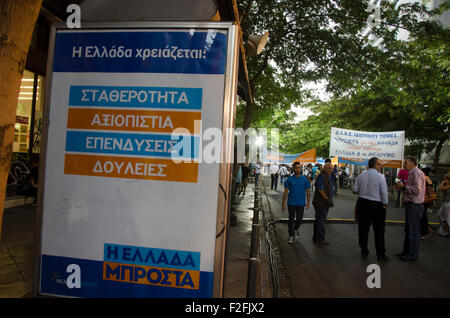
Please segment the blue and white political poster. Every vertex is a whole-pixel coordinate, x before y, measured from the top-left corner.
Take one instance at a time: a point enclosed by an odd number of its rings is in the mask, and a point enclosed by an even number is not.
[[[198,28],[172,29],[126,28],[122,29],[56,30],[51,71],[48,136],[47,141],[40,253],[40,294],[73,297],[212,297],[220,163],[204,163],[200,159],[202,129],[213,127],[222,128],[227,57],[229,38],[228,28]],[[180,127],[187,132],[175,137],[171,132]],[[189,149],[177,147],[180,142],[190,144]],[[172,158],[189,159],[176,163]]]
[[[375,157],[380,159],[385,167],[389,167],[398,168],[402,166],[404,151],[405,131],[381,132],[368,132],[351,130],[331,127],[330,150],[330,157],[339,157],[339,163],[364,164],[365,166],[370,158]]]

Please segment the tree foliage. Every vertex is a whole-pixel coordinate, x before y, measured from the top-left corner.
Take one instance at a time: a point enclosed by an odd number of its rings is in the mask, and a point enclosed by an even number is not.
[[[244,34],[257,34],[269,29],[270,38],[261,56],[249,58],[248,64],[250,80],[255,94],[255,113],[252,124],[256,127],[278,127],[281,131],[281,148],[283,152],[296,153],[316,147],[320,156],[328,156],[330,130],[332,126],[357,130],[376,131],[405,130],[407,138],[418,144],[436,145],[445,141],[449,131],[449,40],[448,31],[430,18],[440,10],[429,11],[424,4],[418,2],[401,4],[397,1],[380,1],[380,20],[374,20],[368,1],[363,0],[305,1],[239,1]],[[305,86],[305,82],[326,79],[328,92],[333,95],[329,101],[312,100]],[[292,105],[310,106],[318,115],[296,124],[290,109]],[[407,30],[411,40],[401,42],[398,38],[399,30]],[[237,118],[241,119],[246,105],[240,105]]]
[[[322,137],[327,141],[315,141],[325,156],[330,136],[329,130],[331,126],[366,131],[393,131],[404,130],[407,138],[411,143],[409,150],[415,156],[423,150],[431,150],[437,147],[435,161],[439,156],[439,151],[445,141],[449,138],[450,124],[450,81],[449,77],[450,65],[449,30],[442,30],[441,36],[432,38],[418,37],[413,41],[392,43],[398,55],[396,59],[379,65],[377,76],[370,82],[361,81],[355,82],[355,88],[346,96],[336,97],[327,102],[317,102],[313,108],[320,114],[294,126],[286,136],[292,136],[297,139],[307,137],[308,131],[316,131],[316,136],[320,134],[320,128],[327,129],[327,134],[322,133]],[[307,148],[298,148],[304,151]],[[302,145],[300,141],[298,147]]]
[[[244,0],[238,2],[241,24],[244,34],[259,34],[267,30],[270,34],[269,39],[261,55],[248,58],[248,66],[250,82],[255,98],[254,105],[241,105],[238,109],[238,125],[243,125],[245,111],[253,110],[252,125],[258,128],[266,124],[283,123],[287,124],[286,120],[291,120],[294,116],[289,113],[292,105],[303,105],[310,101],[305,83],[327,79],[329,91],[339,95],[345,94],[350,90],[356,89],[355,83],[369,82],[376,77],[379,65],[396,58],[398,52],[372,45],[372,38],[382,38],[386,46],[396,41],[396,35],[399,29],[406,29],[415,34],[434,34],[435,25],[419,18],[428,12],[425,7],[417,3],[398,5],[398,1],[381,1],[380,22],[376,27],[368,28],[368,22],[375,21],[368,0],[332,0],[328,1],[284,0],[264,0],[260,1]]]

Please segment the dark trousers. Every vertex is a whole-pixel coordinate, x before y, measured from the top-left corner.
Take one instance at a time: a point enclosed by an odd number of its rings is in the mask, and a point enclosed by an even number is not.
[[[386,210],[383,206],[381,202],[373,201],[361,198],[358,198],[358,225],[359,241],[359,245],[364,252],[368,252],[368,237],[371,223],[374,231],[375,245],[377,256],[381,256],[385,254],[385,226]]]
[[[402,254],[410,256],[411,258],[418,259],[419,249],[421,234],[421,220],[423,216],[424,210],[423,204],[419,204],[408,202],[405,206],[405,234],[404,245]]]
[[[289,217],[288,228],[289,236],[294,236],[295,232],[296,229],[297,231],[302,223],[304,212],[304,206],[288,206]],[[294,221],[295,218],[295,223]]]
[[[402,190],[397,190],[396,205],[396,207],[399,207],[400,205],[400,200],[402,192]]]
[[[327,213],[328,215],[329,208],[324,208],[314,207],[315,209],[315,217],[313,235],[313,241],[324,241],[325,239],[325,232],[326,232],[325,228]]]
[[[338,190],[337,179],[332,179],[331,184],[332,182],[332,187],[334,195],[336,195]]]
[[[271,189],[273,189],[277,190],[278,178],[278,174],[271,174]]]
[[[427,204],[426,206],[424,203],[424,210],[423,215],[421,221],[421,236],[425,236],[426,235],[430,232],[430,228],[431,228],[433,232],[435,229],[431,226],[428,224],[428,220],[427,211],[431,205],[432,204]]]

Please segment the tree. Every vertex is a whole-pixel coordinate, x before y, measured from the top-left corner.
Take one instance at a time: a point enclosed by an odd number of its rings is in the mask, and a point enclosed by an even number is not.
[[[254,104],[248,104],[239,108],[241,121],[244,129],[260,123],[258,113],[263,112],[266,116],[275,115],[283,104],[283,111],[289,111],[290,105],[283,103],[267,104],[266,101],[274,101],[266,96],[274,90],[267,89],[269,84],[274,84],[273,88],[282,87],[284,92],[293,92],[289,95],[296,97],[295,104],[300,105],[305,102],[305,94],[302,90],[305,82],[326,79],[330,84],[327,88],[338,94],[342,94],[353,87],[355,80],[373,78],[377,72],[376,66],[396,53],[371,45],[370,35],[383,38],[386,43],[394,41],[396,32],[400,28],[407,29],[414,33],[426,32],[431,24],[426,20],[420,20],[419,16],[427,12],[426,7],[416,4],[397,5],[397,1],[381,1],[382,24],[365,32],[373,12],[368,10],[369,0],[336,0],[332,1],[286,0],[273,1],[267,0],[262,1],[244,0],[238,2],[243,34],[259,34],[266,29],[271,34],[262,55],[248,59],[249,78],[255,100]],[[279,101],[284,97],[278,94]]]
[[[333,99],[327,103],[319,103],[316,107],[316,111],[321,111],[321,116],[332,117],[344,128],[371,131],[391,131],[404,130],[407,138],[412,142],[412,149],[436,148],[434,160],[434,169],[438,172],[438,160],[442,146],[449,137],[450,127],[450,79],[448,75],[450,70],[450,41],[448,29],[442,29],[432,37],[417,36],[414,40],[406,42],[398,41],[390,44],[397,53],[396,57],[379,64],[378,74],[373,80],[356,82],[354,90],[347,96]]]
[[[22,75],[25,67],[25,63],[34,27],[37,20],[42,2],[42,0],[1,0],[0,5],[0,102],[1,107],[0,126],[0,236],[1,238],[2,222],[8,173],[12,155],[12,148],[14,136],[14,128],[17,103]]]

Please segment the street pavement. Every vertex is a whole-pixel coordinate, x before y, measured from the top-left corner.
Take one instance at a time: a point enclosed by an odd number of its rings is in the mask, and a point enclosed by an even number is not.
[[[326,239],[331,244],[327,246],[317,245],[312,242],[313,224],[311,219],[300,226],[300,235],[292,245],[288,243],[287,223],[276,223],[276,232],[289,286],[292,296],[297,298],[350,297],[377,298],[412,297],[423,298],[450,297],[450,238],[437,236],[427,237],[421,242],[418,262],[404,262],[394,255],[402,251],[404,236],[404,209],[394,207],[395,199],[392,195],[387,210],[387,220],[394,221],[386,224],[385,238],[388,261],[378,262],[376,257],[372,227],[369,236],[369,257],[365,260],[361,258],[358,242],[357,223],[342,220],[335,222],[331,219],[326,226]],[[330,209],[328,217],[332,219],[346,219],[350,220],[354,218],[354,207],[357,197],[349,190],[341,190],[334,198],[334,208]],[[283,187],[279,185],[276,191],[270,189],[270,176],[264,176],[263,187],[274,221],[287,219],[288,215],[287,211],[281,211]],[[367,271],[369,264],[378,264],[380,268],[381,288],[368,288],[367,281],[373,270]],[[311,203],[309,210],[305,210],[304,218],[314,218],[314,209]],[[429,214],[429,223],[437,222],[436,211]],[[439,225],[432,225],[437,229]]]

